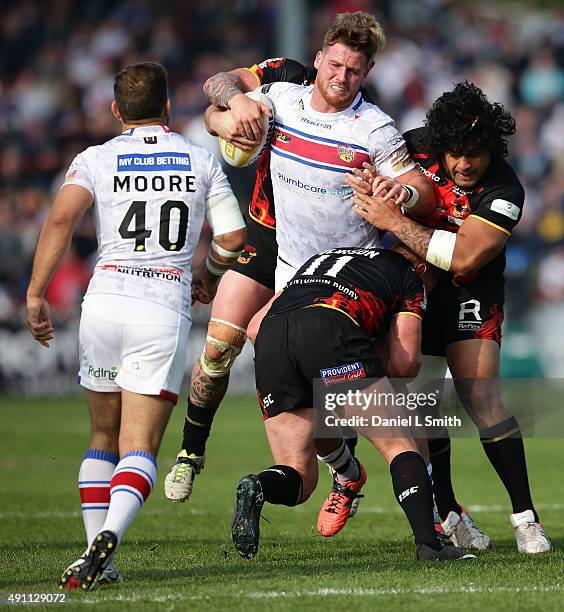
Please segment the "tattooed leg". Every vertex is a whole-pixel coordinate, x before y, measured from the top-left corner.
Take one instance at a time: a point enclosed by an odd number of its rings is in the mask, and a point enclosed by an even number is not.
[[[229,372],[226,372],[224,376],[211,377],[204,372],[201,368],[200,362],[198,360],[193,367],[189,399],[191,403],[198,405],[205,409],[213,409],[217,408],[223,399],[227,390],[229,378]]]
[[[210,434],[212,424],[215,413],[225,395],[229,379],[229,371],[235,359],[242,349],[246,339],[245,329],[241,327],[220,319],[212,318],[208,326],[208,333],[205,348],[200,358],[193,368],[191,386],[186,418],[182,448],[190,454],[200,456],[204,454],[206,442]]]
[[[186,450],[188,455],[193,454],[197,456],[203,456],[205,452],[205,446],[210,434],[213,421],[216,412],[227,391],[229,379],[229,372],[220,377],[210,377],[201,368],[200,362],[196,361],[192,373],[192,378],[185,423],[183,433],[182,449]]]

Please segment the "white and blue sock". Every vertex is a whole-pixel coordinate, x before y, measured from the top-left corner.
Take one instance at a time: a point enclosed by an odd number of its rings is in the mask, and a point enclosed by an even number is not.
[[[155,458],[147,452],[140,450],[133,450],[124,455],[117,465],[111,481],[111,499],[107,515],[102,530],[109,530],[115,533],[121,542],[123,535],[141,508],[153,488],[157,478],[157,466]]]
[[[110,503],[110,482],[119,460],[117,456],[105,451],[93,449],[88,449],[85,454],[79,470],[78,481],[83,519],[88,545],[92,543],[95,536],[100,532],[105,521]]]

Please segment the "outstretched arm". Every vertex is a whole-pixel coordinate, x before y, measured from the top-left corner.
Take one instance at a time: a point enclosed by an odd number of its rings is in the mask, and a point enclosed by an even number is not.
[[[488,263],[503,250],[509,235],[484,222],[478,217],[469,216],[464,221],[457,233],[428,228],[403,215],[395,203],[377,196],[367,196],[361,193],[356,193],[353,199],[356,213],[370,223],[381,229],[390,231],[419,256],[440,268],[461,275],[474,273]]]

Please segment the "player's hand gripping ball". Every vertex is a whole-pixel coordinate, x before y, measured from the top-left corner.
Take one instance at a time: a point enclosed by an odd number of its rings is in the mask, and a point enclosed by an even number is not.
[[[233,144],[219,137],[219,142],[221,154],[224,160],[232,166],[241,168],[249,166],[256,162],[265,150],[269,147],[274,127],[274,109],[271,100],[264,94],[258,91],[251,91],[245,94],[254,100],[260,102],[269,108],[271,112],[271,116],[269,117],[263,114],[264,129],[260,143],[254,147],[249,151],[245,151]]]

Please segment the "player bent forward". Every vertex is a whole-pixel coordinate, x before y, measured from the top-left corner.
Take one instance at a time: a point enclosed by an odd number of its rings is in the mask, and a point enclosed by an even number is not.
[[[187,338],[191,322],[190,301],[198,300],[207,303],[213,299],[220,274],[235,261],[245,241],[244,221],[225,174],[211,153],[167,129],[169,109],[165,68],[155,63],[143,63],[124,68],[115,79],[112,113],[121,124],[122,134],[100,146],[91,147],[76,157],[40,233],[27,298],[27,322],[35,339],[46,347],[54,336],[45,291],[71,241],[74,226],[94,203],[99,249],[95,270],[83,303],[80,327],[80,384],[84,387],[91,421],[90,444],[80,468],[78,477],[87,544],[85,553],[63,572],[58,588],[90,590],[96,584],[122,580],[111,560],[124,534],[154,487],[157,476],[156,458],[164,430],[178,396],[186,361]],[[206,262],[192,276],[191,263],[205,215],[212,228],[214,238]],[[112,373],[104,378],[93,376],[93,371]],[[147,182],[157,185],[156,190],[146,190]]]
[[[423,284],[410,263],[399,253],[372,248],[335,248],[312,257],[302,266],[277,299],[261,324],[255,346],[255,368],[257,392],[263,413],[269,442],[276,464],[265,470],[242,478],[238,484],[236,504],[232,527],[233,542],[240,555],[252,559],[257,553],[259,541],[259,519],[264,502],[293,506],[305,502],[316,487],[318,475],[314,436],[313,379],[320,378],[322,370],[353,364],[364,377],[381,380],[364,390],[368,393],[380,384],[391,390],[384,373],[416,376],[420,364],[421,316],[424,305]],[[473,558],[464,551],[444,544],[434,529],[432,489],[426,466],[410,434],[408,430],[383,435],[362,431],[389,464],[394,493],[407,517],[415,536],[417,560],[439,560]],[[373,349],[372,341],[389,334],[389,363],[383,364]],[[430,282],[429,274],[425,272],[426,282]]]

